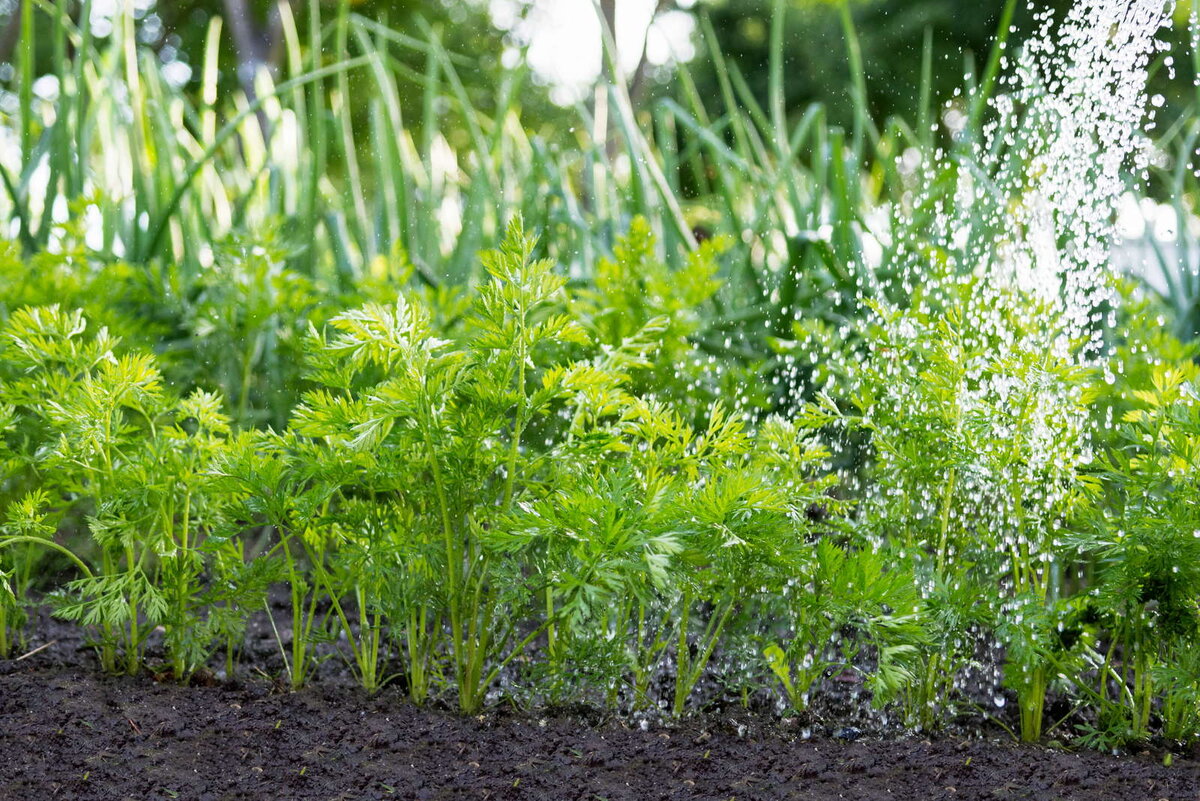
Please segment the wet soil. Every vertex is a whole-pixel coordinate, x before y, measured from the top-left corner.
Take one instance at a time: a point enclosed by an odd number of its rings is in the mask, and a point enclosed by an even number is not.
[[[146,676],[119,678],[102,677],[77,630],[41,616],[31,648],[52,644],[24,659],[0,661],[0,800],[71,798],[80,801],[286,799],[506,799],[526,801],[599,801],[603,799],[821,799],[1010,799],[1114,801],[1200,801],[1200,754],[1172,755],[1169,767],[1160,751],[1117,756],[1044,747],[1023,747],[998,739],[874,738],[850,729],[819,729],[806,740],[799,725],[742,712],[695,717],[676,725],[641,726],[567,713],[539,715],[501,709],[470,719],[445,710],[414,708],[393,688],[370,698],[343,682],[322,680],[302,692],[286,693],[266,677],[185,687]]]

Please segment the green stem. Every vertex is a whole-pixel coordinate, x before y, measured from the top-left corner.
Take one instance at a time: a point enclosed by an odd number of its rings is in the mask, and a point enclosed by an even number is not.
[[[956,487],[957,475],[957,469],[951,467],[944,485],[941,500],[941,506],[939,538],[935,561],[936,570],[940,578],[944,572],[948,549],[948,542],[953,496]]]
[[[94,574],[83,561],[67,548],[53,541],[34,536],[20,535],[5,538],[0,544],[1,549],[20,543],[38,544],[56,551],[67,557],[88,579],[95,579]]]
[[[527,414],[526,381],[526,361],[528,357],[525,345],[525,315],[522,311],[517,353],[518,366],[517,385],[517,407],[514,418],[512,439],[506,471],[504,495],[502,508],[507,510],[511,504],[514,492],[516,472],[519,455],[519,449]]]
[[[19,95],[19,103],[21,124],[20,131],[20,142],[23,164],[27,166],[32,162],[32,153],[34,145],[33,110],[33,95],[32,86],[34,81],[35,57],[34,0],[20,0],[19,6],[20,22],[20,47],[18,55]]]
[[[676,648],[676,676],[675,695],[673,709],[678,710],[682,705],[681,696],[684,691],[683,686],[690,671],[690,654],[687,635],[689,621],[691,601],[690,593],[686,589],[682,595],[678,626]]]
[[[187,617],[187,606],[192,594],[190,561],[189,553],[193,545],[190,538],[191,510],[191,490],[185,492],[182,517],[179,534],[178,556],[181,566],[177,576],[176,595],[175,625],[177,629],[185,628]],[[192,633],[177,631],[174,660],[176,680],[182,680],[185,674],[191,670],[191,666],[186,664],[183,642]],[[174,511],[173,503],[168,524],[173,523]]]
[[[524,652],[528,645],[544,632],[547,624],[543,623],[537,627],[525,637],[510,651],[508,655],[495,666],[478,685],[478,692],[475,698],[476,702],[470,710],[464,708],[463,711],[470,714],[478,711],[482,704],[482,700],[487,688],[494,682],[504,668]]]
[[[116,673],[115,635],[112,624],[108,621],[106,617],[102,624],[102,639],[100,651],[100,656],[102,668],[106,673]],[[103,547],[101,559],[102,576],[111,576],[114,572],[111,550]]]
[[[408,609],[408,627],[404,637],[404,642],[408,647],[408,698],[419,707],[425,699],[425,667],[421,663],[421,643],[424,637],[419,640],[418,621],[416,617],[416,609]]]
[[[421,604],[410,610],[407,634],[410,673],[409,682],[409,695],[414,704],[420,705],[427,700],[432,666],[431,661],[436,645],[436,632],[441,631],[441,625],[435,624],[431,632],[430,622],[437,619],[426,604]]]
[[[547,635],[548,639],[547,650],[551,665],[557,668],[559,665],[559,658],[556,634],[556,627],[553,623],[547,626]],[[554,606],[553,591],[551,587],[546,587],[545,592],[546,620],[551,622],[554,618],[555,612]]]
[[[474,580],[474,588],[468,622],[468,633],[464,644],[466,648],[466,658],[459,675],[460,699],[467,698],[470,705],[477,710],[481,704],[483,696],[491,682],[491,678],[484,679],[484,671],[488,657],[494,651],[493,624],[491,615],[492,603],[490,598],[485,599],[484,578],[486,574],[481,565],[480,573]],[[496,647],[502,648],[506,632]],[[536,630],[542,631],[549,620]],[[507,664],[507,659],[501,664]]]
[[[302,579],[297,570],[294,556],[291,549],[291,534],[283,535],[283,550],[288,573],[292,610],[292,642],[291,646],[292,656],[291,663],[288,667],[290,682],[293,689],[300,689],[305,682],[306,664],[306,639],[304,625],[304,603],[306,591]]]
[[[734,607],[734,603],[728,602],[721,614],[711,619],[701,640],[703,649],[696,659],[690,663],[690,670],[686,673],[685,684],[681,685],[681,676],[677,675],[674,711],[674,715],[678,717],[682,715],[687,700],[701,677],[731,615]]]
[[[447,583],[448,597],[454,600],[457,588],[457,572],[461,567],[461,558],[456,547],[446,487],[432,435],[432,422],[428,415],[429,401],[428,397],[422,397],[421,405],[423,410],[422,431],[429,458],[440,515],[445,550],[447,558]],[[455,624],[454,602],[450,603],[452,631],[457,641],[459,630]]]
[[[1151,659],[1147,651],[1147,647],[1144,642],[1139,644],[1134,666],[1134,686],[1136,705],[1134,709],[1134,736],[1140,739],[1148,735],[1153,696],[1153,679],[1151,671]]]
[[[936,687],[941,677],[942,665],[942,658],[940,653],[935,652],[927,662],[925,679],[923,683],[923,689],[918,700],[919,706],[917,719],[921,728],[928,731],[933,728],[935,721],[935,707]]]
[[[648,704],[648,692],[650,669],[648,665],[649,658],[642,653],[646,650],[643,646],[645,639],[645,603],[639,600],[636,630],[636,640],[634,644],[634,708],[640,708],[644,704]]]
[[[7,659],[9,655],[10,645],[8,633],[7,604],[8,598],[0,598],[0,659]]]
[[[282,639],[275,622],[273,614],[271,613],[269,601],[264,597],[263,604],[267,615],[284,663],[286,671],[290,678],[294,676],[293,669],[288,657],[287,650],[283,647]]]
[[[360,629],[364,624],[368,627],[363,657],[360,664],[363,677],[363,686],[369,693],[373,693],[379,689],[379,662],[381,650],[381,620],[380,613],[376,610],[373,614],[368,606],[365,593],[360,585],[357,594],[360,618]],[[360,640],[362,635],[360,630]]]
[[[358,635],[355,635],[343,609],[339,595],[333,587],[333,583],[323,565],[314,564],[314,570],[317,586],[323,589],[330,599],[331,605],[350,645],[360,684],[368,693],[373,693],[378,689],[376,685],[377,671],[370,658],[372,650],[370,642],[373,630],[371,619],[367,612],[366,598],[361,584],[355,587],[355,599],[359,609],[360,626]]]
[[[129,625],[129,637],[126,658],[126,669],[128,674],[133,675],[137,672],[140,662],[140,635],[139,610],[136,595],[131,592],[128,603]],[[135,557],[133,545],[125,545],[125,558],[130,571],[132,572],[137,561]]]
[[[972,102],[970,117],[971,122],[969,130],[974,131],[978,130],[978,124],[984,108],[990,98],[1000,71],[1002,58],[1007,45],[1018,0],[1006,0],[997,32],[985,71],[984,77]]]
[[[1021,738],[1023,742],[1030,743],[1038,741],[1041,737],[1047,679],[1047,670],[1045,664],[1040,664],[1031,671],[1022,689],[1022,696],[1020,706],[1020,714]]]
[[[852,142],[855,164],[861,163],[863,148],[863,139],[872,124],[867,108],[867,92],[865,71],[861,48],[848,1],[840,4],[840,19],[845,38],[854,94],[854,124]]]

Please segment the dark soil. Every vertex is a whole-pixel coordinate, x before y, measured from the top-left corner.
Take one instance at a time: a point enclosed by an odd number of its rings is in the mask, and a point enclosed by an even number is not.
[[[509,799],[560,801],[614,799],[957,799],[1200,800],[1200,763],[1195,755],[1175,755],[1168,767],[1161,752],[1113,756],[977,739],[875,739],[846,728],[805,740],[798,725],[746,714],[723,714],[645,729],[615,721],[590,726],[577,715],[534,717],[500,710],[475,718],[410,706],[395,689],[370,698],[340,682],[321,681],[303,692],[285,693],[268,679],[185,687],[144,677],[105,678],[75,629],[41,618],[31,648],[50,641],[54,644],[22,660],[0,661],[0,799],[231,801],[235,799]]]

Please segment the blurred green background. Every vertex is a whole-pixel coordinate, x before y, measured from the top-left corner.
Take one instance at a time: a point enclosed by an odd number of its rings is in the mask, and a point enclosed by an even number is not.
[[[987,53],[1001,17],[1006,0],[790,0],[785,42],[786,102],[791,111],[816,101],[828,107],[831,121],[846,123],[852,114],[846,41],[840,16],[843,3],[848,1],[869,81],[869,101],[874,119],[915,115],[925,47],[929,47],[935,100],[946,100]],[[480,101],[485,103],[506,50],[514,55],[528,44],[536,19],[557,3],[559,14],[592,15],[589,0],[289,0],[284,3],[303,38],[314,12],[329,17],[341,6],[418,38],[437,35],[450,52],[468,56],[459,65],[468,89],[479,90]],[[92,0],[93,17],[129,1],[139,21],[140,39],[157,50],[163,59],[192,65],[200,60],[209,21],[215,14],[224,18],[223,63],[280,65],[285,51],[281,7],[275,0]],[[691,37],[696,40],[703,24],[710,25],[722,50],[765,104],[768,79],[769,21],[773,0],[604,0],[598,4],[609,17],[687,14],[698,20]],[[37,0],[0,1],[0,62],[11,62],[20,31],[20,8]],[[1192,76],[1190,64],[1177,64],[1180,80],[1168,81],[1165,74],[1155,76],[1155,90],[1168,98],[1168,110],[1181,107]],[[717,79],[710,60],[698,53],[691,68],[702,97],[718,97]],[[523,106],[527,123],[554,113],[545,87],[526,91]],[[1034,29],[1027,2],[1018,2],[1014,19],[1013,46]],[[670,70],[648,70],[638,96],[649,97],[670,77]],[[1031,5],[1060,12],[1071,4],[1065,0],[1039,1]],[[229,85],[252,74],[250,69],[222,73],[222,83]],[[46,72],[51,54],[43,48],[38,58]],[[1186,25],[1164,35],[1185,39]],[[415,103],[420,90],[413,85],[407,90]],[[1188,3],[1180,3],[1179,16],[1185,20]],[[419,54],[409,67],[420,72]],[[45,14],[38,24],[49,25]]]

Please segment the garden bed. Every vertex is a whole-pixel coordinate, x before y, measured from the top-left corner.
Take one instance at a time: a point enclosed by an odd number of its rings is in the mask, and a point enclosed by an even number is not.
[[[410,705],[394,687],[369,697],[332,673],[307,689],[292,694],[250,667],[241,682],[221,682],[203,672],[190,687],[147,676],[104,678],[76,628],[41,616],[31,648],[50,645],[25,658],[0,662],[0,799],[54,798],[155,801],[159,799],[555,799],[981,799],[1195,799],[1200,776],[1197,753],[1170,756],[1152,748],[1118,756],[1041,746],[1018,746],[999,737],[886,737],[830,725],[813,727],[738,710],[689,717],[678,723],[643,727],[581,711],[541,715],[500,708],[475,717]]]
[[[0,87],[0,489],[0,801],[6,798],[930,798],[1197,798],[1200,725],[1200,214],[1200,101],[1178,107],[1198,59],[1169,50],[1159,31],[1183,21],[1159,0],[1077,0],[1055,17],[1041,3],[1004,0],[994,45],[952,97],[943,97],[930,27],[909,120],[878,116],[851,5],[836,5],[849,69],[845,108],[788,105],[795,2],[763,0],[754,20],[767,47],[765,86],[737,68],[698,2],[696,51],[721,79],[706,93],[683,66],[645,94],[626,84],[612,40],[593,103],[546,111],[526,69],[447,52],[435,26],[391,29],[356,2],[281,3],[287,59],[238,94],[215,17],[194,80],[167,81],[166,47],[151,44],[129,4],[98,26],[86,2],[21,3],[19,57]],[[1162,280],[1130,281],[1113,243],[1131,220],[1145,230]],[[1200,0],[1190,29],[1167,39],[1200,42]]]

